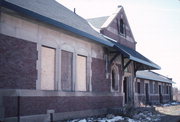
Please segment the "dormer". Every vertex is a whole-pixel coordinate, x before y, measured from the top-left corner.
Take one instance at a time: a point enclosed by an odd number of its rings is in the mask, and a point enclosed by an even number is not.
[[[99,29],[100,33],[120,43],[123,45],[133,49],[135,49],[136,43],[136,42],[133,35],[128,21],[124,10],[122,6],[119,6],[116,12],[114,13],[110,16],[100,17],[96,18],[88,19],[88,22],[96,28]]]

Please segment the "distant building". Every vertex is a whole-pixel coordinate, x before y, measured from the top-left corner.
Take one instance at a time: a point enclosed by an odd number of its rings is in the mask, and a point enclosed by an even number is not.
[[[135,101],[138,95],[135,94],[135,90],[136,74],[137,71],[146,70],[160,69],[160,67],[145,57],[135,50],[136,44],[124,11],[123,7],[120,7],[116,13],[109,17],[99,18],[100,25],[95,29],[94,24],[90,24],[84,19],[55,1],[55,0],[0,0],[0,19],[0,121],[36,121],[41,122],[53,120],[60,120],[97,115],[107,114],[109,109],[120,108],[126,104],[135,105]],[[167,86],[172,86],[169,82]],[[94,21],[92,19],[88,21]]]
[[[173,93],[173,101],[175,101],[180,102],[180,90],[177,89],[179,88],[173,87],[173,91],[172,89]]]
[[[144,103],[145,104],[155,104],[164,103],[172,101],[173,94],[172,93],[172,83],[175,83],[172,81],[173,80],[169,78],[159,74],[151,71],[138,71],[136,74],[135,91],[135,103],[138,104]]]

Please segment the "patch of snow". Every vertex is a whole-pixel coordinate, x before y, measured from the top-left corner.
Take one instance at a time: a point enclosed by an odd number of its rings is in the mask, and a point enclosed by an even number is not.
[[[176,105],[180,104],[180,103],[176,102],[170,102],[172,103],[168,103],[161,105],[163,106],[167,106]]]
[[[174,105],[178,105],[180,103],[176,102],[172,102],[171,104]]]
[[[145,118],[148,120],[151,120],[151,118],[149,117]]]
[[[159,121],[160,119],[161,118],[158,118],[154,119],[154,121]]]
[[[128,122],[139,122],[133,119],[130,119],[129,117]]]
[[[172,104],[163,104],[163,106],[170,106]]]
[[[71,122],[95,122],[93,121],[100,122],[115,122],[119,121],[134,122],[146,122],[159,121],[162,115],[161,114],[153,113],[151,112],[153,111],[141,111],[143,112],[134,114],[134,116],[132,118],[120,116],[116,116],[112,114],[109,114],[105,116],[107,117],[99,118],[101,117],[97,118],[93,118],[93,117],[91,118],[81,119],[73,121],[68,121]]]
[[[121,116],[116,116],[111,119],[107,120],[108,122],[112,122],[120,120],[124,120],[125,119]]]
[[[83,120],[79,120],[79,122],[87,122],[86,119],[81,119]]]
[[[68,122],[76,122],[80,120],[77,119],[75,119],[70,121]]]

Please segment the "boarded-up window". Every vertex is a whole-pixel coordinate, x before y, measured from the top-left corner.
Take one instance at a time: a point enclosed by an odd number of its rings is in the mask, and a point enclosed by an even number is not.
[[[42,46],[41,51],[41,89],[46,90],[54,90],[54,86],[55,74],[55,49]]]
[[[62,50],[61,53],[61,86],[62,90],[67,91],[72,91],[72,77],[73,63],[72,64],[73,60],[73,53],[65,51]]]
[[[87,73],[86,75],[87,71],[86,73],[87,65],[87,57],[78,55],[77,58],[77,75],[76,86],[76,90],[79,91],[86,91],[87,90],[86,81],[86,77]]]

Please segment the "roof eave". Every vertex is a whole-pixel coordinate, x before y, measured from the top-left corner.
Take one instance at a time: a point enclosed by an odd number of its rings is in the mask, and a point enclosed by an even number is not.
[[[153,70],[160,70],[162,68],[156,64],[152,63],[149,63],[135,57],[131,56],[130,55],[130,59],[137,62],[141,63],[150,67],[152,71]]]
[[[146,77],[140,76],[137,75],[136,78],[144,79],[154,81],[159,82],[170,83],[174,83],[172,84],[176,83],[172,81],[171,82],[167,81],[165,81],[154,79]]]
[[[1,6],[14,11],[27,15],[33,18],[38,20],[52,25],[57,27],[71,32],[81,36],[95,41],[106,46],[114,47],[112,46],[115,45],[111,43],[92,35],[80,30],[65,24],[60,22],[47,17],[34,12],[21,7],[6,1],[2,0],[0,2],[0,4]]]

